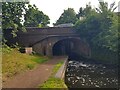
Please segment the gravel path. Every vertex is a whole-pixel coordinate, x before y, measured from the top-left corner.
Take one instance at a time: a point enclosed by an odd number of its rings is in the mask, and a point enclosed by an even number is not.
[[[53,67],[58,63],[58,62],[63,61],[67,58],[61,56],[59,57],[55,57],[50,60],[49,60],[46,62],[42,64],[41,64],[36,68],[32,70],[30,70],[24,73],[19,74],[15,76],[11,79],[7,80],[4,84],[3,82],[3,88],[35,88],[39,85],[43,83],[48,79],[52,72]]]

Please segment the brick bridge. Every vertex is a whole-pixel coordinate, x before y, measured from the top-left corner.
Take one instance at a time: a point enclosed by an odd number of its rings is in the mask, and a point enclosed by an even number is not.
[[[79,36],[72,27],[50,27],[46,28],[26,28],[27,30],[27,32],[19,32],[18,35],[18,43],[23,47],[32,47],[33,51],[35,51],[35,52],[40,54],[49,56],[58,55],[67,55],[73,52],[87,56],[90,56],[90,51],[89,44],[80,38]]]

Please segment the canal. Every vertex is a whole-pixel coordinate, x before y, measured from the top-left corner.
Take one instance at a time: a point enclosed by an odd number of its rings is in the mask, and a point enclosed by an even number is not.
[[[95,60],[89,59],[82,57],[81,56],[78,60],[77,56],[76,58],[69,58],[68,61],[67,67],[65,73],[65,83],[68,87],[69,88],[118,88],[118,65],[111,64],[107,64],[100,62],[99,62]]]

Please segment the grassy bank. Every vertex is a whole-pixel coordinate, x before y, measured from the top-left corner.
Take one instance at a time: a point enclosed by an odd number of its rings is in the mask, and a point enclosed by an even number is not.
[[[52,88],[67,88],[65,84],[64,85],[64,80],[62,80],[58,78],[56,78],[54,77],[57,72],[59,69],[63,64],[63,62],[61,62],[57,64],[54,68],[52,74],[48,80],[44,82],[44,84],[39,86],[39,88],[49,88],[47,89]]]
[[[5,48],[3,48],[2,59],[2,67],[3,81],[6,80],[6,79],[11,77],[19,73],[21,73],[27,70],[30,70],[34,68],[39,64],[44,62],[48,60],[48,58],[46,57],[34,55],[30,55],[21,53],[16,49],[11,49],[9,50]]]

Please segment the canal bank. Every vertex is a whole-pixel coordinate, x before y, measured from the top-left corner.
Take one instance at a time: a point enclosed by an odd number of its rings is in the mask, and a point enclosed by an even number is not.
[[[52,72],[53,69],[56,64],[62,61],[64,61],[65,58],[63,57],[54,57],[50,60],[49,60],[46,62],[42,64],[41,64],[36,68],[32,70],[30,70],[24,73],[22,73],[18,75],[17,75],[11,79],[10,79],[3,84],[3,88],[35,88],[39,86],[37,85],[41,85],[46,81],[47,81],[50,76],[51,76]]]

